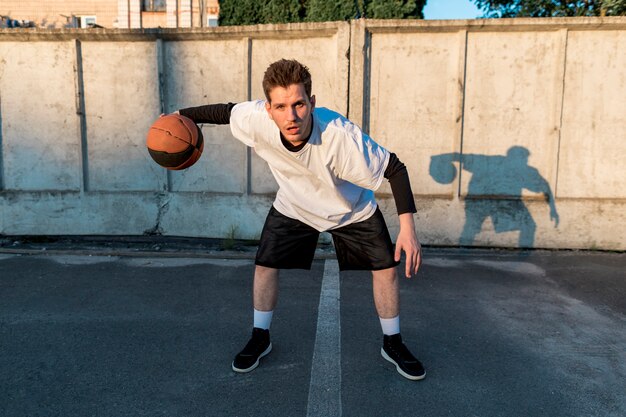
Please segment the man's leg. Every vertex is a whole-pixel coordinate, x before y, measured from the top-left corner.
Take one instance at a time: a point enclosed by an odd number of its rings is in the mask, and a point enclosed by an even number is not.
[[[251,339],[245,347],[235,358],[232,365],[232,369],[237,372],[250,372],[259,365],[259,359],[268,354],[271,350],[269,330],[271,323],[274,309],[277,303],[279,289],[278,288],[279,269],[310,269],[314,256],[319,232],[311,227],[297,220],[286,217],[272,207],[269,212],[263,228],[255,261],[256,266],[254,275],[253,292],[254,322]]]
[[[246,346],[235,358],[232,365],[232,369],[236,372],[246,373],[254,370],[259,364],[260,359],[270,353],[272,348],[269,332],[274,309],[276,305],[278,297],[278,282],[279,270],[272,268],[257,265],[255,269],[253,288],[253,296],[254,314],[252,336]]]
[[[416,380],[424,378],[425,374],[422,365],[413,356],[402,342],[400,334],[399,315],[399,283],[396,271],[397,262],[394,258],[395,251],[382,214],[378,208],[375,213],[368,219],[339,228],[331,230],[339,264],[341,270],[371,270],[373,279],[373,295],[376,308],[384,335],[381,353],[384,358],[395,365],[399,373],[409,379]]]
[[[394,267],[388,269],[372,271],[373,281],[373,290],[374,300],[377,312],[380,318],[385,319],[391,319],[399,316],[399,295],[398,282],[396,268]]]
[[[253,299],[254,309],[266,312],[273,311],[277,303],[278,295],[278,281],[279,271],[280,270],[257,265],[255,269],[253,289]]]
[[[375,305],[380,321],[383,332],[383,346],[381,350],[381,355],[388,361],[395,365],[398,372],[405,377],[412,380],[422,380],[425,376],[425,372],[422,365],[411,353],[402,341],[400,333],[399,314],[399,292],[398,279],[395,267],[382,270],[372,271],[373,281],[373,292]]]

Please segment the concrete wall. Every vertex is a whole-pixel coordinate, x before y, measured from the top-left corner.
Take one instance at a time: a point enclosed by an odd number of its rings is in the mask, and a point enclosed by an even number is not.
[[[268,64],[282,57],[299,59],[310,67],[318,104],[346,114],[386,147],[398,154],[409,170],[418,209],[416,217],[419,237],[424,244],[526,247],[626,249],[626,124],[624,110],[626,91],[626,18],[578,18],[457,21],[371,21],[181,30],[22,31],[0,31],[0,234],[160,234],[185,236],[257,238],[277,186],[266,166],[252,151],[233,139],[227,126],[204,126],[205,152],[198,164],[181,172],[169,172],[154,164],[143,146],[147,129],[160,113],[194,105],[262,98],[261,77]],[[397,218],[388,185],[377,193],[393,234],[397,233]]]

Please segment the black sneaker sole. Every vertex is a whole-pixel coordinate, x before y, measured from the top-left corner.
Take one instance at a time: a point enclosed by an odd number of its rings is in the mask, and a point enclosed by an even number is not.
[[[396,361],[395,361],[385,352],[383,348],[381,348],[381,354],[384,359],[390,362],[396,366],[396,368],[397,372],[406,378],[410,380],[415,380],[413,381],[421,380],[425,378],[426,374],[425,371],[423,374],[415,376],[416,375],[411,375],[402,370]]]
[[[254,364],[248,368],[244,369],[239,368],[235,368],[234,361],[231,366],[233,371],[236,372],[241,373],[245,373],[250,372],[257,368],[260,362],[260,359],[270,353],[272,349],[272,345],[271,342],[264,352],[261,353]]]

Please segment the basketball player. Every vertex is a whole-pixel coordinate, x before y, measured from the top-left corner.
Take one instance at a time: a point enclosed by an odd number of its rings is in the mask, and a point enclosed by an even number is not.
[[[374,300],[383,333],[382,357],[395,365],[398,372],[408,379],[419,380],[425,377],[423,366],[404,345],[400,333],[398,281],[396,270],[403,250],[406,256],[406,278],[416,274],[421,262],[421,246],[416,236],[413,215],[416,210],[406,168],[395,155],[379,145],[347,119],[328,109],[315,107],[315,96],[311,95],[312,82],[308,68],[294,60],[280,60],[270,65],[264,74],[263,85],[266,100],[230,104],[216,104],[182,109],[176,112],[198,123],[229,124],[234,137],[255,150],[256,154],[266,161],[279,186],[275,199],[264,224],[256,257],[253,287],[253,326],[251,339],[233,361],[232,368],[235,372],[250,372],[258,366],[261,358],[270,353],[272,348],[269,331],[274,309],[277,303],[279,270],[287,268],[310,269],[320,232],[327,231],[332,235],[340,270],[372,270]],[[399,217],[400,229],[394,250],[385,222],[374,198],[374,192],[386,178],[390,182]]]

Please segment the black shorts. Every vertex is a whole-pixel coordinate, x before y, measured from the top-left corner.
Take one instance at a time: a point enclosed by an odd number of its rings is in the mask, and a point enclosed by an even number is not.
[[[279,269],[310,269],[314,256],[319,235],[317,230],[299,221],[285,216],[272,207],[269,212],[264,225],[255,261],[256,265]],[[397,266],[399,262],[395,262],[393,245],[382,214],[377,207],[374,214],[366,220],[328,231],[332,235],[340,270],[381,270]]]

